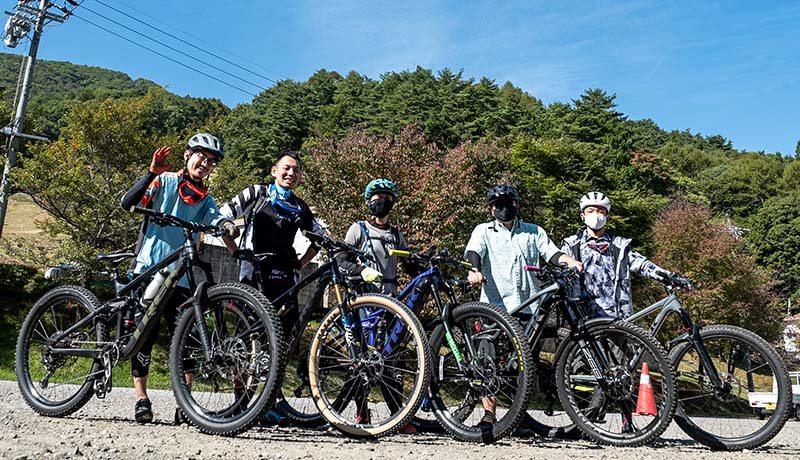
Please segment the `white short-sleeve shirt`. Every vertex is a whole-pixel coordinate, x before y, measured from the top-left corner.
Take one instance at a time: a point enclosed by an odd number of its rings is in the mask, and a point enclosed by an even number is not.
[[[501,306],[511,311],[538,291],[540,287],[534,273],[523,270],[525,265],[537,266],[549,260],[561,250],[553,243],[542,228],[534,224],[517,220],[510,230],[497,220],[479,225],[474,229],[465,251],[473,251],[481,257],[481,271],[487,279],[481,290],[481,301]]]

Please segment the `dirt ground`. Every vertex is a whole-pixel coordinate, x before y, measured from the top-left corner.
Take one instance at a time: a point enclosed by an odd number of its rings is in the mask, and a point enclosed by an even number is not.
[[[337,432],[326,429],[312,430],[293,428],[255,428],[235,438],[224,438],[205,435],[186,425],[176,426],[172,424],[175,404],[171,391],[151,391],[155,417],[154,424],[138,425],[133,421],[133,391],[126,388],[115,388],[105,400],[93,399],[80,411],[66,418],[49,418],[36,415],[22,400],[15,382],[0,380],[0,458],[27,459],[97,458],[101,459],[178,458],[211,459],[221,458],[328,459],[434,459],[465,460],[469,458],[506,459],[619,459],[623,460],[690,459],[800,459],[800,422],[790,420],[780,434],[765,446],[753,451],[719,454],[693,442],[673,424],[661,439],[646,447],[625,449],[599,446],[587,441],[560,441],[537,438],[508,438],[488,446],[457,442],[444,435],[398,435],[376,441],[349,439]]]

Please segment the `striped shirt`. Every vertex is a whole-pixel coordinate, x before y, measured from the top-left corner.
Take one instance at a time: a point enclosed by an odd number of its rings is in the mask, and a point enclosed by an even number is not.
[[[288,200],[290,204],[300,209],[299,214],[293,216],[283,213],[270,203],[269,185],[256,184],[245,189],[220,209],[220,214],[231,219],[245,216],[245,228],[241,244],[243,248],[250,249],[257,253],[269,252],[276,255],[270,259],[270,265],[288,271],[293,270],[298,257],[293,246],[295,235],[300,230],[307,230],[316,233],[322,233],[321,225],[315,220],[311,210],[305,202],[293,193]],[[253,272],[253,265],[243,260],[240,271],[240,279],[250,278]]]

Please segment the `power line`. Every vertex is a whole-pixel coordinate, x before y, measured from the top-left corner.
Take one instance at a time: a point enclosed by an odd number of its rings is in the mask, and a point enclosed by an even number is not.
[[[178,49],[166,44],[162,43],[155,39],[104,15],[96,12],[84,6],[83,9],[92,13],[125,29],[145,38],[169,49],[191,59],[196,59],[196,57],[188,54]],[[263,86],[240,77],[225,70],[210,64],[206,64],[210,67],[222,73],[260,89],[264,89]]]
[[[214,80],[227,86],[254,97],[258,95],[253,93],[223,80],[183,62],[168,56],[158,51],[141,44],[124,36],[73,13],[72,16],[77,18],[94,26],[111,34],[162,57],[172,62],[180,65]]]
[[[181,38],[153,26],[106,3],[100,0],[94,0],[98,3],[131,19],[152,29],[200,51],[223,61],[258,77],[271,82],[277,85],[277,81],[264,75],[260,74],[238,64],[225,58],[193,44]],[[84,7],[86,9],[90,11],[89,9]]]
[[[225,49],[200,37],[196,36],[184,31],[181,31],[183,35],[187,36],[216,49],[224,52],[243,61],[273,74],[283,79],[288,79],[288,77],[280,73],[266,67],[258,63],[248,59],[233,52]],[[117,3],[124,5],[129,9],[138,13],[158,23],[172,28],[174,26],[159,19],[120,0],[117,0]],[[103,3],[99,0],[95,0],[99,3]]]

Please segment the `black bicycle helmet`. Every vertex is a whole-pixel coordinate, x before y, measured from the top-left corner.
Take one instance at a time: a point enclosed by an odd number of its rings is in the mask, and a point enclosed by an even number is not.
[[[512,200],[516,202],[520,202],[520,197],[518,192],[513,186],[506,184],[498,184],[488,191],[488,202],[491,206],[498,201],[503,200]]]

